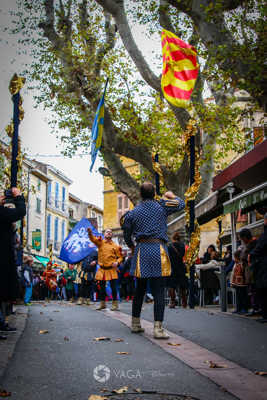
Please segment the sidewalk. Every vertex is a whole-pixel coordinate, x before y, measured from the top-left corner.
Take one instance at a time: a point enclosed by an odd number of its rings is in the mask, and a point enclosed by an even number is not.
[[[16,314],[8,316],[8,320],[9,326],[16,327],[18,331],[6,334],[7,340],[0,341],[0,379],[4,374],[7,366],[13,355],[18,341],[23,333],[25,328],[28,315],[28,307],[19,305],[14,307]],[[6,336],[4,333],[2,335]]]

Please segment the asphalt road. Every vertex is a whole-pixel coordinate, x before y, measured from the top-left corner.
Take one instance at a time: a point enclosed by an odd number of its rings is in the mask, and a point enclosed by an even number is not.
[[[225,358],[253,371],[267,371],[267,324],[260,324],[252,319],[221,313],[217,314],[209,307],[205,312],[198,309],[193,310],[180,308],[170,309],[165,307],[165,319],[164,324],[169,330],[220,355]],[[153,305],[149,304],[144,304],[142,314],[142,318],[153,321]],[[131,314],[131,303],[121,303],[121,310],[126,313]]]
[[[53,303],[46,305],[36,304],[31,307],[25,330],[17,345],[15,352],[1,381],[1,388],[12,392],[11,400],[87,400],[91,394],[105,395],[100,391],[104,388],[111,390],[127,386],[133,389],[138,389],[190,395],[201,400],[231,400],[236,399],[218,386],[140,335],[133,335],[126,326],[100,312],[94,311],[92,307]],[[204,328],[196,321],[185,327],[181,320],[178,327],[173,326],[176,330],[190,332],[190,326],[194,327],[194,336]],[[109,336],[109,341],[94,341],[94,337]],[[144,313],[151,313],[151,307],[146,307]],[[187,320],[191,320],[193,313],[188,314]],[[121,307],[129,310],[129,305],[125,304]],[[48,330],[48,333],[40,334],[41,330]],[[117,352],[126,352],[130,354],[117,354]],[[205,336],[208,327],[204,326]],[[115,339],[124,339],[116,343]],[[173,319],[173,314],[166,318]],[[142,397],[137,394],[134,399]]]

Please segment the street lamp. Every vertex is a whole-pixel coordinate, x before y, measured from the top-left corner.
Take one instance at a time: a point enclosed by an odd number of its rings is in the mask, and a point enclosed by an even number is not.
[[[98,170],[98,172],[103,176],[107,176],[105,177],[111,176],[111,175],[110,171],[106,168],[104,167],[100,167]]]

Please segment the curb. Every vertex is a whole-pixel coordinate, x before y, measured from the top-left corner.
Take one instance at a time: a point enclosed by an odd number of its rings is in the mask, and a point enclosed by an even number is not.
[[[161,341],[153,338],[153,323],[143,319],[142,318],[141,323],[146,332],[141,334],[153,343],[184,363],[219,386],[223,390],[241,400],[266,400],[267,386],[267,382],[265,378],[260,376],[256,376],[253,372],[227,359],[222,357],[187,339],[172,332],[166,330],[170,337],[169,341]],[[102,311],[105,316],[118,320],[130,328],[131,326],[131,316],[122,312],[113,311],[109,312]],[[216,364],[211,368],[210,363]]]
[[[8,321],[10,325],[16,327],[18,330],[14,333],[7,333],[7,340],[0,341],[0,355],[1,353],[0,362],[0,380],[4,375],[4,374],[9,362],[13,356],[17,343],[24,331],[29,313],[28,307],[19,305],[15,306],[16,314],[8,316]]]

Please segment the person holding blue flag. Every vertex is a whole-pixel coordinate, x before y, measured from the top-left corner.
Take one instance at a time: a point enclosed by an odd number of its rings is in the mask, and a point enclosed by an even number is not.
[[[98,263],[100,267],[97,271],[94,279],[100,281],[100,305],[98,311],[106,308],[105,298],[106,296],[106,282],[110,280],[110,284],[112,292],[112,311],[118,310],[117,289],[116,285],[116,281],[118,278],[118,266],[123,260],[121,247],[112,241],[112,229],[107,229],[104,234],[104,238],[100,237],[102,236],[97,237],[93,235],[91,228],[87,229],[89,238],[98,248]]]

